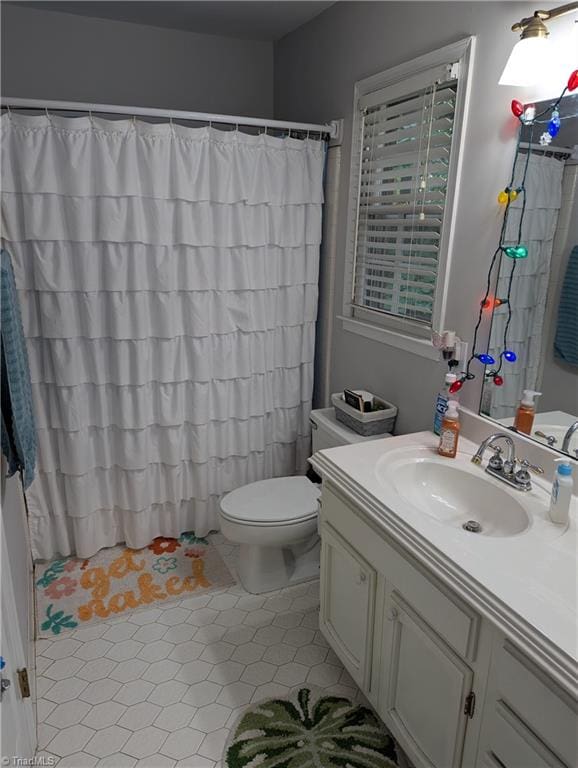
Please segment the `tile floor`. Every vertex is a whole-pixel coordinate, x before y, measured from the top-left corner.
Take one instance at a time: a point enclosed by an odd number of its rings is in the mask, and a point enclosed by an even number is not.
[[[216,768],[221,765],[221,754],[230,729],[246,704],[269,696],[284,695],[304,683],[355,699],[361,695],[318,629],[319,582],[311,582],[261,596],[247,594],[239,584],[223,590],[81,629],[54,640],[37,641],[38,732],[40,755],[54,757],[57,768],[88,768],[101,765],[113,768],[183,766],[190,768]],[[234,574],[237,551],[218,534],[211,537]]]

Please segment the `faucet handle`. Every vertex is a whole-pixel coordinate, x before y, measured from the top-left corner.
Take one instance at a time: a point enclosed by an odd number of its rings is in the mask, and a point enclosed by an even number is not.
[[[532,464],[526,459],[523,459],[519,461],[520,466],[537,474],[544,474],[544,470],[541,466]]]
[[[534,435],[543,439],[546,440],[549,447],[553,447],[558,441],[554,435],[548,435],[540,430],[535,430]]]
[[[492,446],[493,455],[488,462],[488,466],[492,469],[496,471],[501,471],[504,466],[504,462],[501,456],[503,450],[498,446]]]

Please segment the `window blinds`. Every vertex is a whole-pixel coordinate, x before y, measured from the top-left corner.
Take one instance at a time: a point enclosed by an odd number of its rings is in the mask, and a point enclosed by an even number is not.
[[[457,89],[456,66],[443,66],[407,82],[405,94],[402,83],[362,98],[359,103],[362,111],[360,169],[355,255],[354,306],[386,313],[427,325],[432,323],[440,254],[440,240],[444,216]]]

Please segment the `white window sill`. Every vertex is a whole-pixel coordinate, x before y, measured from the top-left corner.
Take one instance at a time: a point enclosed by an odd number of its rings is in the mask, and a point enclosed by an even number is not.
[[[440,354],[438,350],[434,348],[430,340],[422,339],[358,320],[350,317],[338,316],[342,323],[342,327],[346,331],[360,335],[375,341],[409,352],[431,360],[440,361]]]

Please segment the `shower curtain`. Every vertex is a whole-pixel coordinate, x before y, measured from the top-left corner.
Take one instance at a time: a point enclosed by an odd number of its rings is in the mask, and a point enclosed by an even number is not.
[[[223,493],[251,481],[303,471],[308,454],[321,222],[324,146],[322,142],[142,121],[11,115],[2,116],[2,208],[4,245],[12,255],[28,344],[39,442],[38,474],[27,495],[35,558],[74,553],[83,558],[122,541],[135,548],[146,546],[156,536],[176,536],[188,529],[201,535],[218,528],[217,505]]]
[[[537,389],[546,303],[549,285],[552,250],[561,203],[564,162],[553,157],[530,155],[526,183],[527,193],[526,210],[521,240],[528,246],[528,258],[517,261],[511,296],[512,319],[508,333],[509,347],[518,356],[515,364],[504,363],[504,384],[500,387],[491,386],[491,398],[490,415],[496,419],[513,417],[524,389]],[[508,314],[508,307],[504,305],[494,310],[489,348],[489,352],[497,361],[503,348],[503,336]],[[505,237],[507,244],[517,244],[517,235],[521,211],[522,195],[511,206]],[[512,261],[504,258],[500,271],[496,293],[497,298],[506,296]],[[521,177],[527,155],[521,155],[518,161],[517,176]]]

